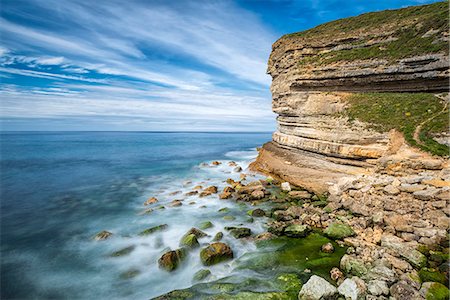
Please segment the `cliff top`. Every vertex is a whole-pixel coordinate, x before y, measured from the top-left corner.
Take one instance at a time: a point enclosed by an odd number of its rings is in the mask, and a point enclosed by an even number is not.
[[[285,35],[274,43],[272,56],[276,57],[287,51],[309,48],[314,51],[322,50],[319,55],[310,56],[306,55],[300,60],[298,64],[319,65],[336,62],[371,59],[378,58],[382,59],[395,60],[419,55],[439,53],[447,54],[449,50],[448,38],[449,32],[449,9],[448,2],[439,2],[430,5],[416,6],[395,10],[367,13],[359,16],[342,19],[323,24],[309,30]]]

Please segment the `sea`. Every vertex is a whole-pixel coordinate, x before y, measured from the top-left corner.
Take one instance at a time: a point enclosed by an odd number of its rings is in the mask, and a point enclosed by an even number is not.
[[[217,195],[201,198],[196,195],[184,196],[196,186],[218,186],[219,191],[225,187],[227,178],[239,179],[241,173],[248,174],[248,180],[261,176],[248,171],[248,165],[257,155],[256,148],[271,139],[271,133],[127,132],[2,132],[0,145],[1,247],[1,299],[149,299],[175,289],[187,288],[193,284],[193,274],[203,268],[197,251],[190,252],[183,266],[171,273],[158,268],[158,260],[165,251],[178,248],[181,237],[191,228],[209,220],[214,226],[204,231],[211,237],[226,227],[244,223],[246,208],[230,200],[220,200]],[[231,246],[236,258],[256,249],[253,243],[226,236],[223,240]],[[233,261],[211,267],[212,275],[209,280],[225,277],[233,271]],[[144,229],[167,223],[167,230],[146,236],[137,235]],[[254,234],[265,232],[263,217],[246,226],[251,228]],[[104,229],[114,234],[108,240],[97,241],[92,238]],[[133,250],[127,255],[115,257],[110,254],[131,246]],[[160,201],[153,206],[143,206],[149,197],[155,197]],[[224,219],[224,213],[218,211],[226,207],[235,220]],[[180,207],[170,207],[170,202],[177,199],[183,200]],[[141,213],[148,207],[165,206],[146,214]],[[243,168],[242,173],[229,164],[232,160]],[[220,166],[212,166],[211,161],[221,161]],[[207,244],[208,238],[200,244]]]

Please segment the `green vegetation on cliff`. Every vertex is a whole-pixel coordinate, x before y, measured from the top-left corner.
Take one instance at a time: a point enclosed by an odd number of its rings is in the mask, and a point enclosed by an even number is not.
[[[440,144],[433,139],[433,135],[448,131],[449,125],[449,108],[443,100],[429,93],[361,93],[351,95],[347,99],[349,106],[345,113],[351,121],[355,119],[371,124],[372,128],[381,132],[385,132],[392,129],[396,129],[403,133],[408,143],[436,155],[444,156],[449,155],[449,147],[445,145]],[[415,131],[418,136],[414,136]]]
[[[364,14],[359,16],[348,18],[326,23],[306,31],[286,35],[285,38],[301,38],[305,44],[319,40],[327,40],[331,41],[341,39],[346,40],[347,47],[343,49],[336,49],[313,56],[304,58],[299,61],[300,65],[315,64],[329,64],[334,62],[373,59],[378,58],[393,61],[400,59],[419,55],[439,53],[448,53],[449,49],[448,37],[449,25],[449,9],[448,2],[440,2],[429,5],[416,6],[395,10],[389,10]]]

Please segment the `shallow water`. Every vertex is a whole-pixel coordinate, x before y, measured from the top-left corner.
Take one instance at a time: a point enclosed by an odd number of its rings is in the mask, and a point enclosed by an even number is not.
[[[191,286],[193,274],[202,268],[197,251],[191,252],[184,266],[172,273],[159,270],[157,260],[168,247],[176,249],[183,234],[190,228],[206,220],[213,222],[214,227],[204,231],[212,236],[225,227],[244,223],[255,233],[264,232],[264,218],[256,219],[254,223],[247,223],[246,208],[229,201],[218,199],[217,195],[203,198],[182,196],[196,185],[225,187],[227,178],[240,178],[226,162],[233,160],[245,169],[256,154],[255,148],[270,139],[270,133],[247,134],[241,133],[9,133],[1,135],[1,298],[64,299],[111,299],[118,298],[147,299],[172,290]],[[230,244],[237,258],[255,249],[255,244],[225,236],[224,241]],[[141,203],[154,195],[166,209],[154,211],[146,216],[138,214],[145,208]],[[234,261],[212,267],[213,279],[228,275],[233,270]],[[145,237],[137,236],[141,230],[164,223],[169,225],[168,230]],[[102,229],[115,233],[112,238],[99,243],[91,238]],[[136,247],[129,255],[121,257],[109,257],[110,253],[132,245]],[[130,270],[138,270],[140,274],[131,279],[124,279],[119,275]],[[223,164],[217,167],[202,167],[201,163],[219,159]],[[168,207],[168,203],[175,199],[184,199],[182,207]],[[234,215],[237,220],[227,221],[222,218],[226,215]],[[230,207],[229,213],[217,212],[222,207]],[[199,241],[205,245],[211,237]],[[181,191],[176,195],[169,195],[175,191]]]

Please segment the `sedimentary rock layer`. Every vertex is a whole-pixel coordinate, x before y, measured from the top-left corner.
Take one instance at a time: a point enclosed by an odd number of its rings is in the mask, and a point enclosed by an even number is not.
[[[272,174],[317,192],[323,192],[340,177],[347,174],[365,174],[376,164],[376,160],[392,152],[395,142],[391,140],[388,132],[382,133],[371,130],[368,125],[354,120],[350,122],[343,113],[348,105],[346,98],[354,92],[432,92],[449,91],[448,42],[448,6],[444,2],[431,5],[369,14],[353,18],[332,22],[304,32],[284,36],[274,43],[268,66],[268,72],[272,77],[273,110],[277,115],[278,127],[271,142],[263,146],[253,168],[259,171]]]

